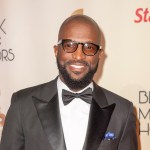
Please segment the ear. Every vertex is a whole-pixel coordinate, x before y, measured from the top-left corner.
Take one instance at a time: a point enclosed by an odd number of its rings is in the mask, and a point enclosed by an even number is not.
[[[99,53],[99,59],[101,59],[104,55],[104,50],[102,48]]]
[[[58,53],[58,46],[56,45],[53,46],[55,55],[56,57]]]

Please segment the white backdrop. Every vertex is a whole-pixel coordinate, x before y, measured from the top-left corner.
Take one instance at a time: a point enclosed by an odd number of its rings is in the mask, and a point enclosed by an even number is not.
[[[105,50],[106,56],[101,77],[96,79],[99,85],[120,95],[132,101],[137,111],[137,116],[139,120],[141,133],[140,136],[141,142],[141,146],[140,150],[148,150],[150,137],[150,90],[149,86],[150,82],[150,73],[149,69],[150,63],[150,44],[149,40],[150,34],[150,0],[144,0],[95,0],[46,0],[0,0],[0,109],[0,133],[2,130],[3,122],[9,106],[12,93],[20,89],[46,82],[56,77],[58,73],[57,70],[56,63],[53,51],[53,45],[57,43],[57,36],[60,25],[66,18],[74,13],[82,13],[91,17],[99,24],[103,32],[105,39]]]

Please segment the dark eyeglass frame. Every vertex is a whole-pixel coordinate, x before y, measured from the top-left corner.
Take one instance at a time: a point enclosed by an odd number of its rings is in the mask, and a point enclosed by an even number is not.
[[[78,49],[78,45],[81,44],[82,46],[82,51],[85,55],[90,56],[94,56],[98,51],[102,49],[102,46],[96,44],[91,42],[84,42],[86,43],[70,40],[72,39],[63,39],[59,40],[57,44],[60,45],[62,45],[63,50],[68,53],[72,53],[76,51]],[[77,44],[77,45],[75,50],[71,52],[67,52],[64,47],[64,45],[63,47],[64,42],[72,42],[76,44]],[[96,48],[95,53],[93,54],[86,54],[84,50],[84,46],[87,44],[91,44],[95,46]]]

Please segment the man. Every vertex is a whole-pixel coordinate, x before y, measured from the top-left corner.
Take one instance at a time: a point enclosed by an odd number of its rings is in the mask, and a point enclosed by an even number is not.
[[[100,30],[96,22],[88,16],[80,15],[76,15],[70,17],[65,20],[60,29],[58,37],[58,44],[54,46],[54,51],[56,56],[59,72],[59,76],[51,82],[40,85],[19,91],[12,96],[12,102],[7,115],[2,137],[1,146],[1,150],[137,150],[136,126],[135,125],[136,119],[134,115],[132,103],[117,95],[100,87],[92,80],[98,66],[99,60],[103,53],[100,41],[101,35]]]

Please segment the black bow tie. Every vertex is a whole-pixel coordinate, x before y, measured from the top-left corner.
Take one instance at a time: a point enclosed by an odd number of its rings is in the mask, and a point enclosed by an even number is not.
[[[63,89],[62,92],[62,98],[64,105],[66,105],[70,103],[74,98],[79,98],[86,102],[90,104],[92,100],[92,89],[91,88],[87,88],[87,89],[80,93],[73,93]]]

